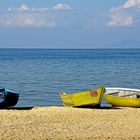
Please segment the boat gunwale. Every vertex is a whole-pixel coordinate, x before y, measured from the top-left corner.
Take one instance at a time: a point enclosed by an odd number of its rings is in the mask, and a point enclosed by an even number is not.
[[[82,91],[80,92],[72,93],[60,92],[60,95],[64,96],[62,95],[66,96],[69,95],[73,95],[77,94],[75,95],[83,93],[89,93],[92,89],[90,90]],[[95,90],[96,90],[97,89],[95,89]],[[94,89],[93,89],[93,90],[94,90]]]
[[[104,89],[109,90],[117,90],[130,91],[140,92],[140,89],[127,88],[123,88],[115,87],[107,87]]]

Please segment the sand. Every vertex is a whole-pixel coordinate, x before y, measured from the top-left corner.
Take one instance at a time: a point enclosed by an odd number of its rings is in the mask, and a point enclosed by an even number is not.
[[[87,109],[79,108],[61,107],[57,107],[43,107],[25,108],[19,109],[20,108],[7,110],[7,109],[0,110],[0,140],[57,140],[104,140],[108,139],[113,140],[140,140],[140,108],[118,108],[114,109],[110,108],[106,109]]]

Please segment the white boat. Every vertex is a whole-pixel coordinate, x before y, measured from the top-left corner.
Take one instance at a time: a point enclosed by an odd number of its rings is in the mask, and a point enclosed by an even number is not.
[[[122,88],[106,88],[105,87],[106,91],[104,95],[105,98],[107,102],[113,106],[129,107],[140,107],[140,89],[123,88]]]

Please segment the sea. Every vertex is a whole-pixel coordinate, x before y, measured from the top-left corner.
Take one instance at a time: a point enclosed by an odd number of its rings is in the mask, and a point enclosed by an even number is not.
[[[140,49],[0,49],[0,88],[6,88],[20,93],[20,97],[18,102],[16,106],[20,107],[37,106],[62,106],[62,103],[59,94],[61,92],[71,93],[93,89],[98,88],[102,83],[106,87],[115,87],[140,88]],[[107,104],[105,100],[101,101],[103,106]]]

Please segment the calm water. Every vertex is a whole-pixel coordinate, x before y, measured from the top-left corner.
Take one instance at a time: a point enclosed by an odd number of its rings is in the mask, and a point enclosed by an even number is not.
[[[44,106],[55,105],[62,105],[61,101],[59,97],[59,92],[63,91],[68,92],[74,92],[79,91],[86,90],[98,87],[102,83],[104,83],[106,87],[121,87],[140,88],[140,49],[122,50],[117,49],[113,50],[109,49],[103,50],[105,49],[97,50],[99,49],[87,50],[67,50],[61,49],[57,50],[45,49],[0,49],[0,67],[1,65],[0,74],[0,87],[4,87],[16,91],[20,91],[20,98],[17,106],[39,106],[46,105]]]

